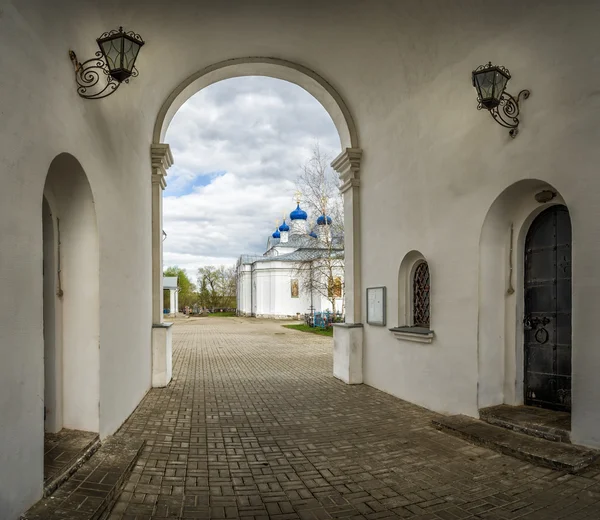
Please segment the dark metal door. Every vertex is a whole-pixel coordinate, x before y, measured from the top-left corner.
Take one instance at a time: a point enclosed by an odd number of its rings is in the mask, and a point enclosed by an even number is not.
[[[525,267],[524,286],[525,306],[524,329],[525,368],[525,404],[547,408],[570,411],[571,404],[571,225],[568,211],[565,206],[552,206],[539,215],[532,224],[527,235],[525,249]]]

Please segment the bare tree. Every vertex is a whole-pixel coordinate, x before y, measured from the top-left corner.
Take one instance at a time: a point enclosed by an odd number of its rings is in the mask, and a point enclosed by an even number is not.
[[[301,171],[296,180],[296,186],[302,199],[302,203],[310,218],[309,222],[314,222],[319,216],[324,215],[330,216],[332,220],[332,232],[339,240],[343,240],[343,200],[339,190],[340,181],[338,175],[330,166],[331,157],[322,151],[318,142],[314,142],[312,149],[312,154],[309,160],[301,167]]]
[[[332,219],[326,221],[325,225],[317,226],[318,242],[315,247],[316,251],[304,261],[299,262],[296,271],[302,289],[308,292],[320,294],[328,300],[335,315],[336,311],[336,300],[342,297],[344,273],[343,244],[343,201],[339,189],[339,177],[330,166],[331,158],[321,150],[317,141],[313,146],[311,158],[302,166],[301,171],[296,181],[297,188],[300,193],[304,209],[309,213],[311,222],[315,222],[317,218],[323,215]]]
[[[307,292],[316,293],[326,298],[331,305],[332,312],[335,315],[337,311],[337,300],[341,298],[343,294],[344,281],[344,268],[343,251],[330,249],[322,257],[311,260],[302,261],[298,263],[295,273],[298,277],[302,290]]]

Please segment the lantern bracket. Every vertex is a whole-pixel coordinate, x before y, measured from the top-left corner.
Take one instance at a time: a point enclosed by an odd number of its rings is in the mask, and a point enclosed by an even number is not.
[[[102,99],[114,93],[119,87],[121,83],[115,80],[111,75],[101,52],[97,51],[94,58],[88,60],[82,63],[78,61],[75,51],[69,50],[69,56],[74,66],[77,86],[77,91],[80,97],[87,99]],[[137,68],[133,67],[131,76],[136,77],[139,75]],[[125,83],[129,83],[129,78],[124,80]]]
[[[525,89],[520,91],[516,98],[505,91],[502,94],[499,105],[489,110],[490,114],[497,123],[506,128],[509,128],[509,135],[513,138],[517,137],[518,131],[519,121],[518,117],[520,113],[520,107],[522,100],[528,99],[531,93],[530,90]],[[485,108],[480,101],[478,105],[477,109],[480,110]]]

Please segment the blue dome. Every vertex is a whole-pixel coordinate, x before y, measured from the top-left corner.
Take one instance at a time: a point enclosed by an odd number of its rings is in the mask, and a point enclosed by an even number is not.
[[[331,217],[323,215],[322,214],[319,218],[318,216],[317,223],[319,225],[326,225],[324,224],[330,225],[332,224],[332,220]]]
[[[286,223],[284,218],[282,225],[279,227],[279,231],[282,232],[287,232],[291,229],[290,228]]]
[[[280,237],[280,233],[278,229],[276,228],[275,232],[272,234],[272,238],[274,238],[279,239]]]
[[[318,238],[317,234],[313,231],[312,230],[309,234],[309,236],[313,237],[314,238]]]
[[[296,209],[290,213],[290,216],[291,220],[307,220],[308,215],[305,211],[300,208],[299,204],[298,204]]]

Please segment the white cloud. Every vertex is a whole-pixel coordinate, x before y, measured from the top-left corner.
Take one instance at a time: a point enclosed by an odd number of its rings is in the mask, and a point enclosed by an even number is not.
[[[262,77],[247,77],[226,80],[207,87],[187,101],[174,117],[165,139],[172,147],[175,163],[168,173],[164,202],[164,228],[168,236],[164,243],[164,266],[179,265],[193,278],[198,267],[206,265],[233,264],[241,253],[262,254],[269,234],[275,230],[275,220],[294,209],[294,182],[301,166],[310,156],[310,150],[315,140],[333,158],[339,153],[340,145],[336,129],[325,109],[309,94],[299,87],[284,81]]]

